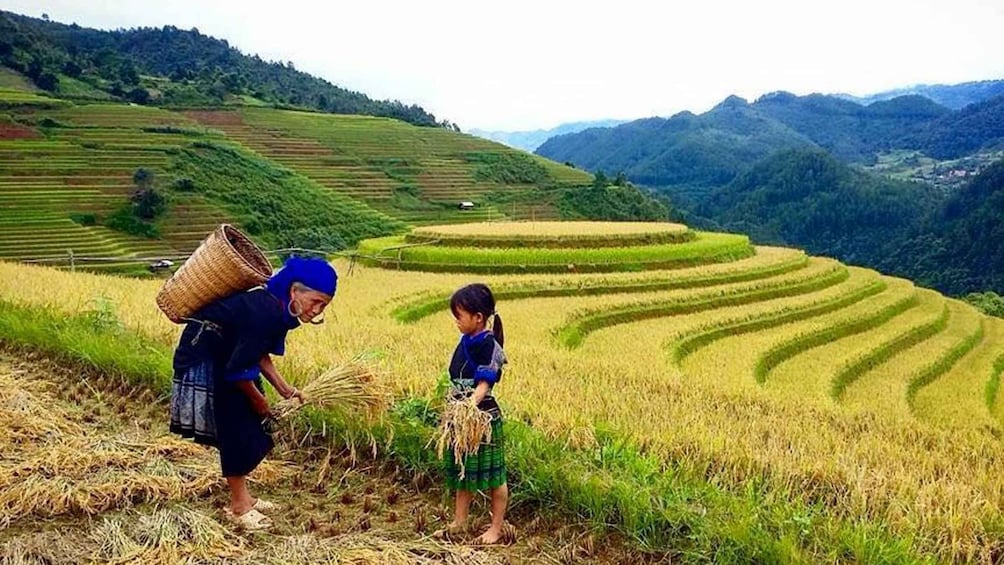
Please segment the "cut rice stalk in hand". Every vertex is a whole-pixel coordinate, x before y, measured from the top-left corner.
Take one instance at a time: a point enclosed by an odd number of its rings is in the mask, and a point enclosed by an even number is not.
[[[437,449],[438,455],[441,459],[448,448],[453,450],[454,459],[459,468],[459,477],[462,481],[466,475],[465,464],[467,457],[476,454],[482,442],[492,442],[491,424],[492,418],[490,414],[482,410],[471,400],[454,400],[448,402],[443,414],[437,436]]]
[[[384,412],[389,405],[390,394],[373,363],[368,356],[358,356],[348,363],[331,369],[306,384],[301,390],[305,398],[305,403],[298,398],[287,399],[277,403],[273,411],[274,416],[280,419],[285,418],[307,405],[323,408],[334,408],[360,411],[372,418]]]

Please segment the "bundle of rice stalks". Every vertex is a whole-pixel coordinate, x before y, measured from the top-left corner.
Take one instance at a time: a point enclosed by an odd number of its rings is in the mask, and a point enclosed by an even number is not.
[[[304,406],[309,405],[321,408],[334,408],[361,412],[373,419],[386,411],[390,402],[390,393],[386,386],[370,356],[358,356],[346,364],[333,368],[307,383],[301,390],[306,398],[306,404],[295,398],[281,401],[275,405],[274,413],[277,418],[286,418]]]
[[[447,449],[452,450],[455,462],[459,467],[461,481],[465,476],[465,466],[466,458],[477,453],[481,442],[491,442],[491,415],[484,411],[480,410],[472,400],[452,400],[447,403],[442,416],[437,436],[437,453],[441,459],[444,455]]]

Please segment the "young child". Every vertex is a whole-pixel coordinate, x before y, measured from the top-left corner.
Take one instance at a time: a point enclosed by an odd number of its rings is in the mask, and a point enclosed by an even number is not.
[[[446,533],[457,533],[465,530],[474,491],[489,491],[491,499],[491,525],[476,541],[482,544],[494,544],[502,541],[505,512],[508,499],[507,477],[503,449],[504,440],[502,415],[498,404],[492,394],[492,387],[500,380],[506,359],[502,346],[504,339],[502,320],[495,310],[496,303],[491,290],[485,284],[471,284],[456,291],[451,298],[450,306],[458,328],[462,335],[450,361],[449,374],[451,383],[450,394],[453,399],[471,399],[479,408],[492,416],[490,442],[483,442],[476,454],[468,457],[465,462],[465,476],[462,480],[452,451],[446,455],[445,467],[447,487],[456,491],[454,520],[447,528]],[[489,320],[494,317],[492,331],[487,330]]]

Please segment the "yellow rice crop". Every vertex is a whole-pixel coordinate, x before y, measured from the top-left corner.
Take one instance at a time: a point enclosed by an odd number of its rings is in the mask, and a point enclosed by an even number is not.
[[[872,330],[809,350],[776,368],[764,386],[756,385],[751,372],[759,354],[781,341],[818,326],[810,320],[775,329],[726,338],[694,353],[679,368],[670,364],[667,345],[690,330],[825,301],[875,279],[865,271],[853,269],[851,279],[823,290],[745,305],[620,325],[594,332],[579,350],[569,351],[556,346],[553,333],[572,311],[611,307],[656,299],[693,296],[708,290],[694,289],[655,293],[520,299],[498,304],[506,324],[506,349],[512,363],[496,391],[506,413],[532,421],[547,433],[576,445],[588,444],[593,424],[598,422],[624,433],[653,453],[705,471],[718,482],[739,487],[749,480],[764,480],[788,492],[802,493],[809,502],[823,501],[839,515],[882,522],[896,532],[921,533],[920,548],[963,560],[985,560],[996,550],[985,526],[1003,519],[1004,489],[998,470],[1004,466],[999,424],[994,418],[979,428],[963,421],[966,415],[942,409],[935,427],[913,414],[902,395],[910,375],[943,339],[950,344],[972,331],[975,315],[960,305],[959,318],[968,320],[894,357],[889,365],[903,370],[872,372],[850,386],[842,403],[827,399],[824,382],[843,363],[910,328],[925,311],[923,304]],[[447,309],[409,325],[395,322],[390,315],[391,306],[425,291],[439,293],[479,279],[497,287],[532,280],[558,284],[585,279],[568,275],[475,277],[457,274],[427,274],[355,267],[350,275],[346,261],[335,264],[343,276],[325,326],[303,328],[289,334],[287,356],[277,361],[280,371],[299,377],[318,374],[353,351],[383,351],[388,372],[380,377],[397,394],[430,394],[459,336]],[[0,263],[0,297],[17,303],[44,304],[59,312],[77,312],[89,308],[87,301],[104,293],[114,304],[126,327],[173,346],[180,328],[161,318],[152,299],[160,285],[155,281],[125,280]],[[981,408],[983,389],[971,386],[990,378],[965,373],[959,364],[945,381],[937,380],[917,396],[917,408],[926,410],[939,400],[965,398],[972,409]],[[1001,333],[987,330],[986,350],[1000,351]],[[650,273],[596,276],[611,281],[644,279]],[[828,315],[827,320],[849,319],[856,310]],[[736,266],[715,265],[694,269],[728,270]],[[814,380],[800,392],[799,378]],[[879,407],[895,407],[893,416]]]

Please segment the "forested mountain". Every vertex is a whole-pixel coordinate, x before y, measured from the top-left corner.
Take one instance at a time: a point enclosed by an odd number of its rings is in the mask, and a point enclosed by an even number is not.
[[[944,84],[928,85],[917,85],[904,88],[900,88],[860,97],[853,96],[848,94],[836,94],[835,96],[867,105],[877,101],[886,100],[907,95],[920,95],[950,109],[957,110],[969,105],[986,99],[1004,94],[1004,80],[984,80],[948,85]]]
[[[225,41],[201,34],[197,29],[183,30],[173,27],[102,31],[0,11],[0,64],[29,76],[38,87],[64,97],[111,97],[143,104],[152,103],[170,106],[205,106],[237,101],[299,107],[333,113],[362,114],[394,118],[424,126],[450,125],[438,123],[434,116],[417,105],[406,105],[397,101],[375,101],[363,94],[336,86],[323,79],[296,70],[291,62],[271,62],[241,53]]]
[[[906,136],[898,144],[903,147],[919,149],[929,156],[941,159],[953,159],[983,149],[997,149],[1004,148],[1004,94],[969,106],[961,110],[944,115],[926,125],[914,133]]]
[[[540,129],[525,131],[491,131],[479,129],[473,129],[468,132],[474,135],[496,141],[515,148],[522,149],[529,152],[533,152],[548,139],[554,136],[583,131],[591,128],[604,127],[613,127],[626,122],[626,120],[609,120],[584,121],[565,123],[550,129]]]
[[[897,271],[943,291],[956,294],[981,290],[992,290],[1004,295],[1004,159],[986,169],[950,198],[926,224],[904,243],[900,251],[903,257],[903,265]]]
[[[632,181],[653,187],[674,187],[674,193],[681,191],[698,195],[728,183],[759,160],[778,151],[800,147],[820,147],[846,162],[871,163],[877,153],[900,149],[915,150],[939,159],[954,158],[982,149],[993,149],[1004,145],[1004,94],[954,112],[918,95],[905,96],[864,106],[833,96],[817,95],[801,96],[780,92],[763,96],[752,104],[733,95],[703,115],[682,113],[668,119],[649,118],[606,129],[597,129],[552,138],[536,151],[540,155],[591,170],[625,173]]]
[[[730,97],[708,112],[699,116],[685,111],[668,119],[649,118],[606,129],[595,128],[576,134],[561,135],[550,139],[539,148],[537,153],[557,161],[569,161],[582,168],[595,171],[623,172],[631,181],[650,186],[683,185],[703,187],[724,185],[754,163],[780,149],[813,146],[811,140],[785,125],[762,114],[739,97]]]
[[[865,106],[830,96],[816,94],[800,97],[784,92],[764,95],[752,105],[755,110],[790,127],[843,160],[857,162],[869,162],[876,152],[888,150],[900,146],[900,140],[906,135],[915,134],[926,124],[951,112],[947,109],[919,96],[906,96]]]
[[[1004,159],[993,164],[949,197],[923,184],[897,181],[859,170],[840,162],[823,150],[787,150],[762,161],[727,185],[714,191],[695,211],[691,221],[709,228],[747,233],[757,242],[801,247],[812,253],[831,256],[853,264],[872,267],[954,295],[983,290],[1004,291]]]
[[[925,185],[888,179],[853,169],[820,149],[803,149],[781,152],[759,163],[727,185],[715,191],[698,210],[699,215],[713,219],[712,225],[731,231],[747,233],[757,242],[800,246],[812,253],[836,257],[850,263],[864,265],[885,265],[893,242],[902,241],[920,227],[930,213],[941,205],[941,197]]]

